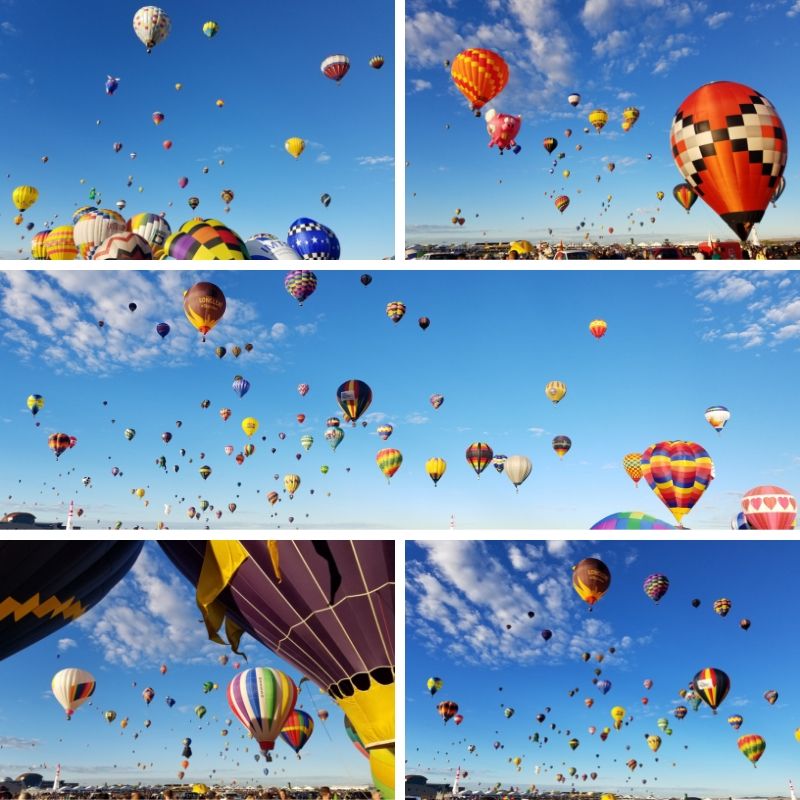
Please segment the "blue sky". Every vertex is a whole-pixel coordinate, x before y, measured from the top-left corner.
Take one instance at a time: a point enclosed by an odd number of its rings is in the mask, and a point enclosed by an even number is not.
[[[453,514],[457,529],[532,528],[585,529],[614,511],[642,511],[669,522],[672,516],[642,480],[637,489],[620,466],[623,455],[666,439],[688,439],[704,446],[716,464],[716,479],[683,523],[691,529],[728,529],[744,491],[773,482],[796,494],[800,480],[800,445],[792,421],[796,412],[792,364],[800,332],[800,280],[793,272],[517,272],[377,271],[366,289],[355,271],[320,271],[317,291],[301,306],[283,289],[284,271],[168,272],[53,272],[8,271],[0,282],[0,364],[5,388],[0,395],[0,449],[15,456],[0,463],[2,511],[31,510],[43,520],[64,519],[70,498],[83,510],[82,527],[113,525],[228,528],[263,527],[446,529]],[[323,438],[328,416],[341,414],[335,400],[336,387],[352,377],[366,381],[374,391],[366,428],[345,426],[345,439],[334,453]],[[182,313],[182,292],[201,278],[221,286],[229,308],[204,345]],[[488,467],[479,480],[464,459],[468,444],[486,440],[496,453],[528,455],[534,471],[516,494],[509,480]],[[254,455],[239,466],[222,451],[230,443],[239,453],[247,441],[239,424],[248,415],[260,420]],[[383,446],[401,450],[405,461],[389,485],[374,458]],[[76,436],[79,444],[56,461],[46,441],[56,431]],[[725,404],[733,417],[720,435],[703,418],[707,406]],[[224,514],[190,522],[185,511],[203,498]],[[423,468],[434,455],[447,460],[447,472],[435,488]],[[551,380],[565,381],[569,392],[557,407],[545,396],[544,385]],[[252,353],[216,359],[214,347],[254,344]],[[554,435],[570,435],[573,449],[560,461],[551,448]],[[303,483],[292,501],[283,492],[283,476],[297,472]],[[31,392],[45,396],[45,408],[34,420],[24,403]],[[398,325],[387,319],[385,305],[398,299],[408,306]],[[608,321],[608,333],[598,342],[587,330],[596,316]],[[231,388],[238,373],[253,386],[241,400]],[[386,421],[395,429],[385,444],[375,430]],[[162,320],[173,328],[163,341],[154,330]],[[316,440],[308,453],[299,444],[304,433]],[[438,411],[428,401],[435,392],[446,397]],[[274,489],[282,500],[272,508],[264,496]],[[206,482],[197,473],[203,463],[214,470]],[[153,463],[162,454],[167,458],[167,473]],[[416,323],[421,315],[432,321],[425,332]],[[233,410],[227,423],[218,414],[223,406]],[[132,442],[122,436],[127,426],[137,430]],[[312,387],[304,398],[296,390],[302,382]],[[144,502],[131,494],[137,487],[146,489]],[[166,446],[159,437],[168,430],[174,437]]]
[[[732,231],[702,202],[696,203],[689,218],[671,196],[673,186],[682,181],[670,152],[669,131],[674,113],[684,98],[705,82],[728,79],[750,85],[773,101],[791,138],[800,123],[791,76],[800,68],[800,5],[794,0],[720,2],[709,0],[410,0],[407,9],[406,182],[407,240],[411,242],[495,239],[582,238],[585,229],[594,240],[610,226],[616,229],[611,241],[705,240],[708,234],[726,240]],[[484,119],[475,119],[442,63],[467,47],[484,47],[501,53],[510,65],[508,88],[486,108],[523,116],[519,155],[489,149]],[[796,236],[797,201],[793,188],[799,172],[791,156],[786,170],[787,189],[777,207],[769,209],[759,229],[761,236]],[[590,109],[605,108],[611,117],[601,135],[583,133]],[[622,110],[630,104],[640,109],[641,117],[628,134],[619,129]],[[561,216],[550,198],[552,192],[569,194],[572,204]],[[560,144],[551,158],[540,142],[552,135]],[[467,223],[456,229],[449,221],[458,207]],[[565,99],[572,91],[582,94],[581,104],[573,109]],[[551,160],[561,151],[567,154],[550,176]],[[611,209],[603,214],[601,203],[613,194]],[[612,175],[605,168],[610,160],[617,165]],[[560,174],[565,167],[573,174],[565,181]],[[582,220],[587,224],[579,234],[575,228]],[[571,139],[564,136],[566,127],[574,130]],[[667,195],[659,204],[657,190]]]
[[[148,57],[131,24],[138,3],[78,4],[53,3],[43,8],[16,0],[5,0],[0,6],[0,51],[4,56],[0,81],[0,104],[9,118],[45,123],[25,126],[24,136],[9,126],[0,134],[5,200],[0,209],[0,255],[16,259],[18,247],[28,256],[30,236],[50,221],[67,224],[75,208],[89,204],[88,191],[94,186],[110,209],[119,198],[128,201],[124,214],[165,211],[173,230],[194,215],[185,201],[193,194],[201,199],[196,214],[223,219],[244,237],[268,230],[284,240],[294,219],[308,216],[330,226],[340,238],[343,258],[380,258],[393,253],[393,48],[392,6],[356,0],[334,8],[318,0],[297,7],[287,4],[174,0],[164,5],[172,20],[172,32]],[[10,193],[20,183],[37,186],[41,199],[24,216],[37,227],[20,242],[25,227],[15,228]],[[338,87],[321,73],[320,64],[327,55],[342,52],[351,57],[351,70]],[[284,151],[284,141],[293,135],[307,140],[306,150],[297,162]],[[219,22],[219,33],[211,40],[202,34],[202,24],[209,19]],[[231,188],[236,194],[229,214],[224,214],[220,191]],[[107,75],[121,78],[119,88],[111,98],[103,90]],[[369,68],[368,60],[380,53],[386,60],[381,71]],[[156,127],[150,116],[159,110],[167,117]],[[334,198],[327,209],[319,201],[323,192]],[[176,183],[183,175],[190,179],[184,190]],[[169,152],[161,147],[166,138],[175,143]],[[113,142],[123,142],[122,152],[114,153]],[[219,97],[226,105],[220,110],[214,103]]]
[[[316,728],[298,760],[286,743],[277,742],[271,765],[253,758],[260,751],[228,707],[224,689],[236,673],[234,666],[272,666],[286,671],[297,683],[302,675],[246,636],[247,662],[232,655],[225,667],[217,660],[227,649],[209,642],[194,600],[194,591],[161,552],[156,543],[149,542],[129,574],[97,606],[74,623],[0,663],[0,680],[15,688],[0,701],[0,776],[34,770],[52,780],[56,763],[62,764],[62,780],[90,784],[102,783],[178,781],[183,737],[191,737],[193,754],[185,781],[260,783],[267,785],[320,785],[328,783],[370,784],[368,761],[356,751],[345,733],[342,713],[330,699],[309,682],[302,687],[299,704],[314,717]],[[88,670],[96,679],[95,693],[68,721],[50,690],[51,678],[58,670],[73,666]],[[146,686],[157,693],[149,707],[140,695]],[[110,726],[101,715],[106,710],[116,710],[117,718]],[[215,681],[220,688],[205,695],[202,687],[205,681]],[[193,708],[201,704],[207,707],[207,716],[198,721]],[[318,710],[329,711],[327,723],[317,719]],[[171,708],[164,703],[167,695],[177,700]],[[129,725],[124,731],[118,723],[127,716]],[[169,667],[165,676],[159,673],[163,662]]]
[[[471,788],[535,784],[544,789],[556,786],[553,775],[575,765],[578,775],[598,771],[597,781],[577,782],[578,790],[678,792],[698,796],[787,794],[787,780],[796,775],[798,744],[794,737],[798,689],[785,669],[800,656],[796,639],[786,636],[784,609],[793,603],[793,587],[783,567],[796,551],[794,543],[628,542],[450,542],[407,543],[406,735],[407,773],[422,773],[434,781],[451,782],[459,765],[470,773],[464,784]],[[683,702],[677,693],[705,666],[726,671],[732,686],[715,717],[705,705],[678,721],[670,712]],[[601,558],[613,573],[610,589],[591,613],[571,587],[571,566],[589,555]],[[738,751],[735,740],[743,734],[760,734],[768,744],[756,771]],[[659,571],[671,580],[668,592],[657,606],[641,590],[645,577]],[[435,704],[446,699],[457,702],[464,719],[460,726],[440,723]],[[634,720],[601,742],[598,732],[612,723],[610,708],[620,704]],[[613,686],[605,696],[590,683],[596,667]],[[723,596],[733,601],[728,617],[713,613],[713,601]],[[643,740],[646,732],[662,736],[656,759]],[[444,686],[432,699],[425,688],[430,676],[443,678]],[[732,713],[745,719],[738,733],[726,723]],[[659,732],[656,721],[667,716],[673,735]],[[606,655],[603,662],[581,660],[583,651]],[[771,707],[762,696],[770,688],[780,693]],[[535,732],[550,740],[540,747],[527,739]],[[641,763],[632,776],[624,763],[633,758]],[[544,628],[553,629],[553,638],[545,643],[538,633]],[[507,759],[522,757],[522,772],[518,773]],[[534,720],[547,706],[552,709],[543,724]],[[752,627],[744,632],[737,623],[746,616]],[[581,743],[574,752],[566,744],[572,736]],[[502,705],[513,707],[515,715],[506,720]],[[583,704],[586,697],[595,699],[591,710]],[[645,679],[654,681],[649,691],[642,686]],[[493,750],[493,741],[500,741],[505,749]]]

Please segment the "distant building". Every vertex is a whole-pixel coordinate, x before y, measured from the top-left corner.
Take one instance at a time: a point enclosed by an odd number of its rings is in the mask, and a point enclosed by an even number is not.
[[[439,793],[449,793],[452,788],[452,784],[434,784],[428,783],[428,779],[421,775],[407,775],[405,778],[405,797],[418,797],[424,800],[433,800]]]
[[[18,775],[15,780],[22,783],[25,788],[29,788],[40,787],[42,784],[43,776],[37,773],[29,772]]]
[[[15,529],[64,530],[65,526],[59,522],[47,523],[38,523],[34,515],[28,512],[11,512],[0,518],[0,529]],[[73,529],[81,529],[74,525]]]

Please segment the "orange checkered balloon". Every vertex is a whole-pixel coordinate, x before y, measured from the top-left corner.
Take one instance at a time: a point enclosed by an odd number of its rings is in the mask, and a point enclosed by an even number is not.
[[[500,55],[490,50],[478,48],[470,48],[459,53],[453,61],[451,69],[451,76],[457,87],[469,102],[472,110],[477,111],[501,92],[508,82],[509,72],[507,64]]]

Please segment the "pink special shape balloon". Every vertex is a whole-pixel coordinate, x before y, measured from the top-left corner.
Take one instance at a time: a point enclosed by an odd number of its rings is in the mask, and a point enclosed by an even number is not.
[[[486,113],[487,131],[490,137],[489,148],[497,146],[501,154],[506,150],[512,150],[516,155],[522,148],[516,143],[516,137],[520,131],[522,120],[521,116],[517,116],[499,113],[491,110]]]
[[[743,497],[741,503],[745,518],[750,528],[761,530],[787,530],[794,529],[797,509],[797,502],[794,496],[785,489],[772,485],[762,485],[749,490]]]

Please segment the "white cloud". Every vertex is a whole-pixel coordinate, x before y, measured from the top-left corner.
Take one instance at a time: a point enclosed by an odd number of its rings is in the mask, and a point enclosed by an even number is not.
[[[409,424],[418,425],[426,424],[430,421],[428,417],[420,413],[416,412],[406,416],[405,422]]]
[[[408,64],[413,67],[432,67],[452,58],[467,46],[463,37],[458,33],[456,20],[438,11],[421,11],[414,15],[410,15],[406,21],[406,56]]]
[[[764,343],[766,339],[763,328],[758,323],[752,323],[741,331],[721,334],[719,338],[723,339],[743,348],[750,348],[758,346]]]
[[[101,650],[106,661],[112,664],[142,667],[159,664],[167,658],[174,662],[201,663],[222,649],[208,642],[206,631],[195,602],[194,593],[187,581],[173,571],[162,567],[151,550],[155,545],[147,544],[130,572],[104,601],[79,619],[76,623],[95,646]]]
[[[605,38],[596,42],[593,46],[593,53],[599,57],[604,57],[614,55],[627,47],[629,36],[627,31],[615,30],[608,34]]]
[[[17,29],[10,21],[4,21],[0,23],[0,30],[3,34],[8,35],[14,35],[18,33]]]
[[[787,12],[787,17],[794,17],[800,15],[800,0],[795,0],[794,4],[790,8]]]
[[[384,155],[382,156],[363,156],[355,158],[361,166],[394,166],[394,157],[390,155]]]
[[[270,334],[271,338],[278,340],[284,338],[286,334],[288,329],[285,324],[280,322],[276,322],[271,326],[270,330]]]
[[[159,273],[119,272],[93,272],[87,281],[88,271],[38,272],[9,271],[0,276],[0,341],[24,362],[35,358],[52,367],[57,374],[67,369],[72,373],[110,374],[123,369],[139,371],[154,366],[185,366],[203,357],[214,358],[214,345],[202,343],[199,334],[185,322],[182,306],[182,291],[200,279],[197,273],[164,271]],[[270,330],[258,322],[259,308],[256,304],[228,294],[226,315],[215,328],[213,338],[219,343],[252,342],[255,350],[247,356],[251,362],[263,363],[276,360]],[[164,341],[154,333],[155,325],[162,320],[171,325],[170,335]],[[133,314],[128,308],[129,301],[138,306]]]
[[[708,26],[712,29],[717,29],[733,16],[733,13],[729,11],[724,11],[720,12],[717,12],[710,15],[705,20]]]
[[[40,740],[30,739],[26,739],[10,736],[0,736],[0,748],[17,749],[35,748],[40,744]]]
[[[430,81],[422,79],[412,79],[411,83],[414,92],[420,92],[432,89],[433,84]]]
[[[659,59],[652,71],[655,74],[666,74],[672,66],[682,59],[694,54],[694,50],[687,46],[685,46],[670,51]]]
[[[744,299],[752,295],[756,290],[755,285],[748,279],[733,275],[726,276],[714,286],[711,286],[698,294],[697,299],[709,302],[736,302]]]
[[[322,152],[317,156],[316,161],[318,163],[326,163],[331,160],[331,156],[326,152]]]
[[[550,540],[546,542],[546,548],[549,555],[556,557],[563,558],[567,557],[570,551],[570,542],[566,540]]]
[[[58,650],[64,652],[73,647],[77,647],[77,643],[74,639],[68,638],[60,638],[57,643]]]
[[[767,321],[778,324],[800,320],[800,298],[793,298],[793,299],[779,306],[767,310],[764,316]]]
[[[542,436],[545,432],[545,428],[535,427],[528,428],[528,432],[532,433],[534,436],[538,437]]]
[[[305,336],[312,335],[317,332],[318,326],[316,322],[309,323],[303,323],[295,326],[294,330],[301,335]]]

